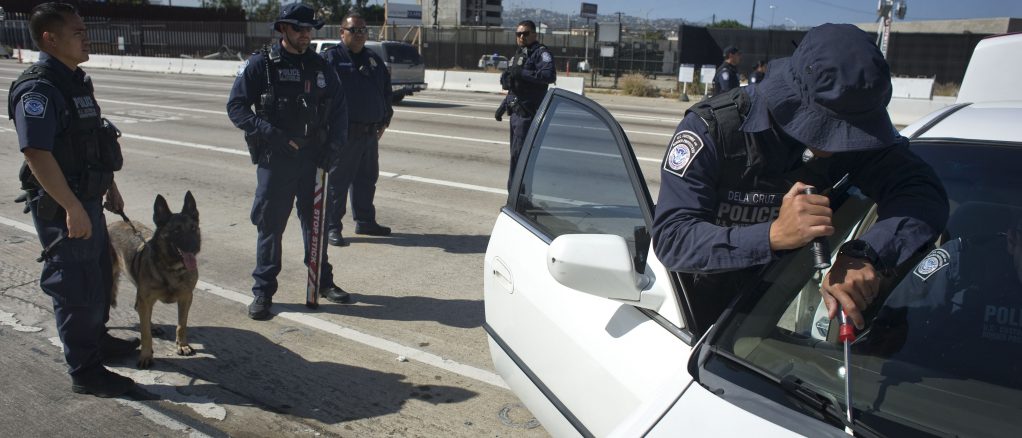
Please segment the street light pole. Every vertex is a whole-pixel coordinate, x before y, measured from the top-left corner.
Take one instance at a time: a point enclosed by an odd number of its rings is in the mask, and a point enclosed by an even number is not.
[[[774,24],[774,15],[776,7],[775,5],[770,5],[769,7],[771,11],[771,16],[770,27],[772,28]]]
[[[749,27],[751,30],[754,26],[754,22],[756,6],[756,0],[753,0],[752,7],[752,11],[750,19],[750,23]]]

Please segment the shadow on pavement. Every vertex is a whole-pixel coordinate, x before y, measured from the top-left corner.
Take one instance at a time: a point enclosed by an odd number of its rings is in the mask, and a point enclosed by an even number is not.
[[[189,327],[190,342],[204,346],[192,357],[166,357],[158,354],[153,366],[156,371],[179,372],[189,377],[210,382],[178,387],[173,391],[142,384],[151,399],[161,399],[173,402],[194,402],[195,396],[214,397],[216,404],[255,407],[266,411],[317,420],[327,425],[400,412],[406,401],[416,399],[434,404],[457,403],[473,398],[477,393],[456,387],[433,385],[414,385],[405,381],[407,376],[338,363],[310,361],[288,349],[284,345],[305,343],[312,332],[308,329],[291,326],[283,328],[271,339],[252,331],[223,327]],[[167,338],[172,341],[174,328],[166,326]],[[155,348],[167,348],[165,342]]]
[[[345,240],[351,243],[367,243],[391,245],[405,247],[434,247],[442,249],[446,252],[457,254],[480,254],[485,252],[490,235],[464,235],[395,233],[386,237],[364,237],[350,233],[346,234],[342,233]]]
[[[484,305],[482,300],[441,299],[419,296],[394,297],[390,296],[352,293],[353,304],[335,304],[321,298],[316,312],[378,320],[409,321],[434,321],[447,326],[462,328],[472,328],[481,327],[484,321]],[[302,304],[275,303],[273,307],[274,312],[286,311],[307,313],[311,311]]]

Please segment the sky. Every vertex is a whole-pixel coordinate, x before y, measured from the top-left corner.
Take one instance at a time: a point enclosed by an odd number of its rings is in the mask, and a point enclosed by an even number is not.
[[[858,23],[876,21],[877,0],[756,0],[755,27],[766,27],[772,24],[783,25],[811,26],[829,22],[843,22]],[[682,18],[694,22],[710,22],[715,13],[717,20],[734,19],[743,24],[748,24],[752,13],[753,0],[590,0],[586,3],[596,3],[600,14],[619,12],[642,18]],[[906,0],[907,6],[906,21],[921,20],[1003,17],[1022,17],[1022,0]],[[504,8],[509,9],[517,6],[543,8],[562,12],[579,13],[581,0],[504,0]],[[770,5],[776,6],[771,11]]]

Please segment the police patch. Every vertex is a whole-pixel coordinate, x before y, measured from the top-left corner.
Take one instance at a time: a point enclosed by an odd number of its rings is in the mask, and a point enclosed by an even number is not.
[[[374,68],[376,68],[378,64],[377,63],[375,58],[371,57],[369,59],[370,65]]]
[[[669,148],[663,162],[663,169],[679,177],[683,177],[686,170],[704,145],[702,139],[693,131],[685,130],[676,133],[672,140]]]
[[[320,88],[325,88],[327,84],[326,85],[326,80],[324,75],[323,72],[318,72],[317,77],[317,86]]]
[[[921,261],[913,272],[916,276],[925,281],[934,273],[948,265],[950,261],[950,255],[946,250],[937,248],[933,251]]]
[[[46,96],[42,94],[33,92],[23,94],[22,101],[23,111],[26,117],[42,118],[45,113],[48,100]]]
[[[729,72],[727,71],[723,71],[721,74],[721,78],[726,81],[729,80]]]
[[[811,149],[808,148],[807,147],[803,153],[801,158],[803,162],[807,162],[811,161],[814,157],[814,155]]]
[[[546,63],[551,63],[552,61],[552,57],[549,53],[544,51],[541,55],[541,60]]]

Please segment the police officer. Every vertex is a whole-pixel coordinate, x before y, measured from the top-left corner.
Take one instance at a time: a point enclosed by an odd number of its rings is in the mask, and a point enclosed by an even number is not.
[[[702,310],[695,325],[699,331],[714,321],[741,287],[762,265],[819,237],[832,235],[832,206],[827,196],[803,193],[809,185],[824,191],[845,179],[879,204],[877,221],[863,236],[844,245],[821,289],[832,319],[840,303],[857,327],[863,327],[861,312],[877,294],[880,274],[901,264],[935,238],[947,220],[948,204],[945,191],[932,169],[907,149],[907,141],[898,135],[885,108],[891,97],[890,68],[868,34],[850,25],[825,24],[809,31],[792,56],[770,62],[770,75],[761,84],[732,90],[694,106],[681,121],[669,145],[661,168],[662,182],[652,230],[656,254],[666,267],[680,273],[692,292],[689,296]]]
[[[501,74],[501,85],[508,93],[503,103],[511,113],[510,128],[510,166],[508,180],[509,189],[521,150],[533,118],[546,93],[548,86],[556,81],[556,74],[553,57],[547,47],[539,43],[535,23],[529,19],[518,23],[515,34],[519,50],[511,59],[507,69]],[[494,117],[500,122],[503,113],[499,108]]]
[[[868,346],[880,353],[919,363],[925,367],[949,371],[958,376],[967,376],[1022,387],[1022,263],[1022,216],[1017,210],[1008,230],[994,228],[988,233],[978,230],[947,242],[924,257],[892,292],[878,313],[871,332],[879,334],[868,339]],[[980,221],[982,227],[990,227],[993,218],[1012,215],[1003,211],[983,211],[989,215]],[[967,209],[969,204],[964,204],[960,209]]]
[[[758,61],[754,70],[750,73],[749,78],[749,83],[752,84],[761,83],[765,77],[766,65],[766,61],[762,60]]]
[[[352,13],[345,17],[341,29],[342,43],[327,50],[322,56],[335,69],[341,80],[348,102],[357,106],[359,110],[349,112],[348,137],[337,165],[329,174],[330,194],[327,223],[329,244],[336,246],[348,246],[341,234],[341,220],[345,214],[346,198],[350,187],[356,234],[386,236],[391,234],[391,228],[377,224],[374,199],[379,173],[379,140],[390,123],[393,113],[390,74],[382,58],[371,50],[365,48],[368,31],[365,21],[358,13]]]
[[[45,3],[34,7],[30,20],[31,36],[41,52],[38,62],[26,70],[12,85],[8,103],[8,113],[14,121],[25,162],[20,177],[29,209],[44,251],[44,261],[40,284],[43,291],[52,298],[57,327],[72,380],[72,391],[106,397],[120,396],[135,387],[132,380],[109,371],[101,365],[101,360],[130,353],[140,344],[137,338],[129,341],[114,338],[108,334],[105,325],[109,318],[110,293],[113,286],[109,244],[102,202],[105,195],[107,209],[122,211],[123,201],[113,181],[113,172],[120,169],[122,161],[114,132],[102,117],[94,95],[91,81],[78,66],[89,59],[90,43],[84,22],[73,6],[62,3]]]
[[[344,93],[335,72],[316,53],[307,50],[313,29],[322,27],[322,22],[314,19],[314,9],[301,3],[291,3],[281,8],[280,16],[272,25],[282,36],[276,43],[250,58],[234,83],[227,104],[228,115],[236,127],[245,131],[250,153],[257,166],[257,187],[250,217],[258,232],[253,292],[254,298],[248,309],[249,318],[260,320],[269,318],[272,298],[278,287],[277,276],[281,269],[282,237],[293,207],[297,208],[305,246],[305,260],[308,264],[316,167],[330,169],[346,136],[347,110]],[[332,268],[324,251],[320,277],[320,295],[337,304],[350,302],[350,295],[333,284]],[[258,114],[252,111],[254,104]]]
[[[716,70],[713,80],[713,89],[711,96],[721,94],[740,86],[737,68],[741,60],[741,53],[737,47],[733,46],[727,46],[723,51],[724,61]]]

